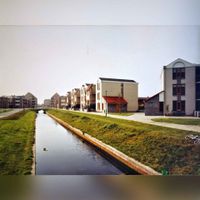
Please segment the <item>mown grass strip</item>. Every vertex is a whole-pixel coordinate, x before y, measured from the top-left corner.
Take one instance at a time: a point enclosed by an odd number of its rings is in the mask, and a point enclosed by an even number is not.
[[[174,118],[155,118],[157,119],[152,119],[152,121],[159,122],[171,123],[175,124],[188,125],[195,125],[200,126],[200,119],[184,119],[176,118],[178,119]]]
[[[139,161],[149,166],[159,172],[166,171],[170,174],[187,174],[200,175],[200,145],[195,145],[189,144],[185,142],[185,136],[192,133],[192,132],[169,128],[150,125],[132,121],[105,117],[83,113],[73,112],[69,111],[55,110],[49,110],[48,112],[68,123],[73,126],[85,132],[109,145],[110,145],[126,154],[127,155],[134,158]]]
[[[32,148],[34,142],[35,120],[35,116],[36,116],[35,112],[29,111],[25,111],[19,113],[0,121],[0,175],[22,175],[31,174],[32,162],[33,155]]]

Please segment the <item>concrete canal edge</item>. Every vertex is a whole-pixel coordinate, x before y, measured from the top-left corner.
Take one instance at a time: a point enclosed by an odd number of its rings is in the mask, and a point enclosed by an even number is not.
[[[32,160],[32,166],[31,175],[34,175],[32,176],[36,175],[36,169],[35,171],[36,167],[36,146],[35,141],[32,148],[33,154],[33,160],[32,158],[33,162]]]
[[[84,133],[80,130],[74,127],[73,127],[67,123],[51,114],[47,113],[48,115],[60,124],[67,129],[71,131],[84,140],[90,143],[108,154],[112,157],[137,172],[143,175],[160,175],[162,174],[158,172],[148,166],[145,165],[136,160],[135,159],[128,156],[114,148],[109,145],[106,144],[93,137],[86,133]]]

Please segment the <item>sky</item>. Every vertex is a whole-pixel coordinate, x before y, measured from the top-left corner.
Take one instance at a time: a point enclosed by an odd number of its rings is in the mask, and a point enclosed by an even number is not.
[[[151,96],[162,89],[162,82],[161,77],[162,67],[168,64],[179,57],[194,63],[200,63],[200,27],[199,25],[200,13],[198,9],[200,6],[200,1],[190,0],[176,0],[172,1],[152,0],[151,4],[147,1],[143,0],[139,1],[134,0],[130,1],[103,1],[91,1],[87,0],[61,1],[22,1],[17,0],[13,3],[9,1],[0,0],[0,95],[23,94],[27,92],[31,92],[38,98],[40,103],[45,99],[50,97],[56,92],[62,95],[74,88],[86,83],[96,83],[98,77],[106,77],[132,79],[139,83],[139,96]]]

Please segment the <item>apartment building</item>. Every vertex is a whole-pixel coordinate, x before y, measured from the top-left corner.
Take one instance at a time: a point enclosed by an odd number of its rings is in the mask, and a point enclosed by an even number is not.
[[[9,108],[9,98],[4,96],[0,97],[0,108]]]
[[[164,114],[167,115],[194,115],[194,111],[200,111],[200,64],[194,64],[179,58],[171,63],[163,67],[164,83]]]
[[[37,106],[37,99],[32,93],[28,92],[24,97],[27,101],[27,107],[30,108],[36,108]]]
[[[71,108],[75,110],[79,110],[80,108],[80,89],[78,88],[74,88],[71,93]]]
[[[96,109],[96,85],[94,84],[87,84],[86,91],[86,107],[87,111],[95,111]]]
[[[57,93],[55,93],[51,98],[51,107],[56,108],[60,108],[60,95]]]
[[[162,115],[177,115],[175,116],[184,115],[194,115],[194,111],[200,111],[200,64],[194,64],[179,58],[163,67],[163,82],[164,88],[163,86],[164,91],[161,92],[163,97],[158,99],[156,94],[145,103],[145,114],[150,115],[156,115],[160,113]],[[159,109],[160,111],[159,113],[157,105],[160,105]],[[152,108],[150,105],[148,104],[152,104]]]
[[[37,107],[37,99],[33,94],[29,93],[25,94],[27,95],[20,95],[4,96],[0,97],[0,108],[33,108]]]
[[[71,108],[71,92],[67,92],[66,99],[66,107],[67,109]]]
[[[47,107],[51,107],[51,99],[45,99],[43,105],[45,106],[43,107],[49,108]]]
[[[99,112],[118,112],[137,111],[138,109],[138,83],[133,80],[124,79],[104,78],[100,77],[97,82],[96,89],[96,111]]]

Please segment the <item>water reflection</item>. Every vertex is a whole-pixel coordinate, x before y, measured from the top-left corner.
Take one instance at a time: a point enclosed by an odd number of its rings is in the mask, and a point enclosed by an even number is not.
[[[40,111],[37,116],[36,123],[36,174],[39,175],[83,175],[81,174],[90,175],[102,175],[121,174],[122,172],[100,154],[96,152],[94,148],[89,145],[85,143],[76,136],[64,128],[47,115]]]

